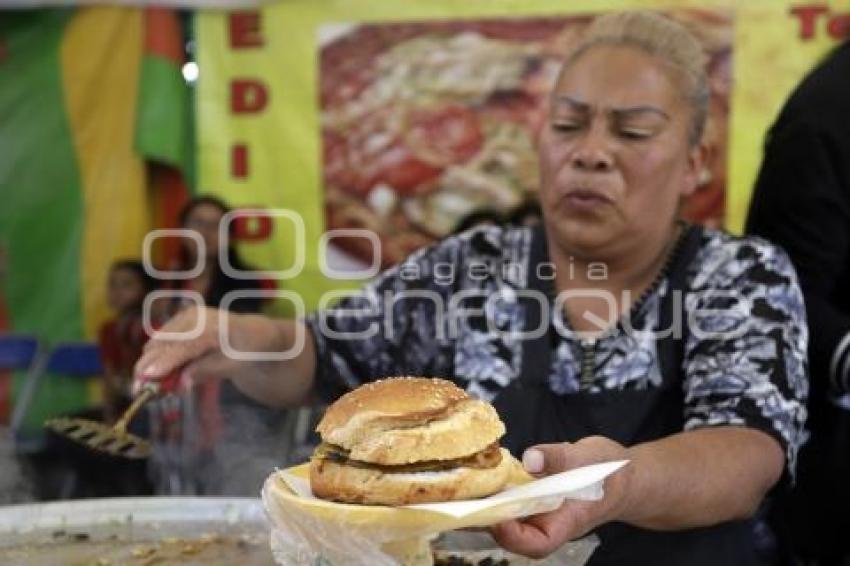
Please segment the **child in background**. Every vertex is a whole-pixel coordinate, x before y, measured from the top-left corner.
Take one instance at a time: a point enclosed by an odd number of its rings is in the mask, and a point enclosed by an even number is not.
[[[146,273],[141,262],[133,260],[122,260],[114,263],[110,269],[108,288],[108,303],[116,316],[101,327],[99,335],[99,343],[104,371],[103,393],[104,397],[104,420],[109,423],[113,423],[129,405],[131,398],[131,379],[133,367],[140,356],[148,337],[143,327],[142,308],[145,296],[156,288],[156,281]]]

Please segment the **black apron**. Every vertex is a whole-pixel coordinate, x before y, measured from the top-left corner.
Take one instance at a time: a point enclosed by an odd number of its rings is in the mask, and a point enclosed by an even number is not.
[[[672,337],[658,339],[657,346],[662,382],[659,386],[636,390],[592,392],[582,391],[564,395],[553,394],[548,383],[555,337],[550,321],[549,333],[523,343],[521,375],[496,397],[494,405],[507,426],[508,432],[502,443],[518,458],[527,447],[542,443],[573,442],[588,436],[601,435],[628,446],[665,437],[682,431],[684,422],[683,379],[682,366],[687,330],[679,340]],[[752,542],[752,525],[748,520],[711,527],[672,532],[649,531],[615,521],[595,530],[602,542],[588,563],[592,566],[620,565],[685,566],[742,566],[759,564]],[[668,272],[668,291],[662,301],[659,316],[661,329],[669,328],[674,309],[683,307],[674,303],[675,290],[683,290],[688,266],[699,249],[703,229],[693,226],[687,228],[675,251]],[[545,236],[541,227],[533,230],[528,274],[530,288],[552,297],[552,282],[538,279],[536,265],[548,261]],[[537,302],[523,300],[527,330],[538,328],[542,310]]]

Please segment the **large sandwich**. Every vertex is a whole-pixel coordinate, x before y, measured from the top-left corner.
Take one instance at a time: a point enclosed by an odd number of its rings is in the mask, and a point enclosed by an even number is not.
[[[310,480],[313,493],[319,498],[351,503],[398,505],[466,499],[486,496],[504,489],[519,463],[497,444],[506,430],[494,408],[489,403],[473,398],[447,380],[417,378],[395,378],[370,383],[346,394],[330,406],[317,428],[323,442],[315,451],[310,463]]]

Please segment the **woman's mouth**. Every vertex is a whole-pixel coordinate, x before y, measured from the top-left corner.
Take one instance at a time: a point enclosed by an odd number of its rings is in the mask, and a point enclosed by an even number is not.
[[[601,192],[587,189],[577,189],[568,192],[564,198],[565,204],[571,209],[578,211],[584,211],[589,212],[598,210],[602,207],[612,205],[613,201]]]

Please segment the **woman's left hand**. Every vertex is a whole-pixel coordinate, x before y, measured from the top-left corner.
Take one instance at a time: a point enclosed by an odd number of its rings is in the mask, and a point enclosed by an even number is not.
[[[521,519],[504,522],[492,527],[492,533],[497,542],[507,550],[534,558],[541,558],[550,554],[566,542],[581,537],[598,526],[617,518],[626,504],[627,486],[631,473],[630,466],[626,466],[605,480],[603,499],[596,501],[565,501],[559,509],[550,512]],[[597,436],[584,438],[574,444],[566,443],[539,445],[526,450],[523,456],[523,465],[528,472],[538,477],[549,475],[592,464],[610,461],[628,459],[627,449],[615,441]]]

